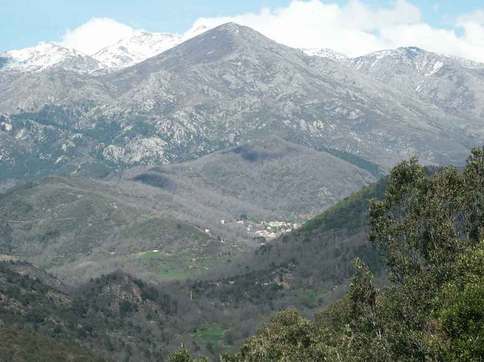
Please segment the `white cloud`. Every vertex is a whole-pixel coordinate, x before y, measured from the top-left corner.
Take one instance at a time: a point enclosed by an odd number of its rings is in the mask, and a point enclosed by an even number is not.
[[[444,54],[463,57],[484,63],[484,9],[459,17],[452,28],[436,28],[424,22],[419,8],[407,0],[396,0],[388,7],[369,7],[361,0],[350,0],[343,6],[328,0],[293,0],[288,6],[277,8],[264,8],[255,13],[247,13],[234,16],[203,18],[198,19],[184,37],[189,38],[209,29],[228,22],[234,22],[248,26],[281,43],[298,48],[329,48],[349,56],[360,56],[374,51],[404,46],[415,46]],[[138,30],[108,18],[93,18],[85,24],[66,32],[61,42],[62,45],[91,55],[105,47],[134,34]]]
[[[463,16],[458,19],[458,24],[464,31],[464,37],[468,43],[477,46],[484,48],[484,9],[482,10],[473,12],[473,13]]]
[[[86,54],[91,55],[107,46],[111,45],[122,39],[130,36],[134,34],[136,30],[128,26],[109,18],[93,18],[86,23],[74,29],[67,31],[64,35],[60,44],[68,48],[72,48]]]
[[[322,0],[294,0],[286,7],[271,9],[266,7],[257,13],[249,13],[227,17],[199,18],[185,36],[190,37],[202,31],[231,21],[254,28],[270,38],[289,46],[300,48],[329,48],[351,56],[358,56],[379,50],[404,46],[415,46],[444,54],[463,57],[484,62],[484,10],[469,14],[458,19],[453,29],[435,28],[423,21],[419,8],[406,0],[398,0],[388,7],[369,7],[360,0],[351,0],[344,6]]]

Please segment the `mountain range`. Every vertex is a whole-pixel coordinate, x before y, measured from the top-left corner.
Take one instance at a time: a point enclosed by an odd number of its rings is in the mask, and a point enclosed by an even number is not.
[[[303,51],[282,46],[249,28],[230,23],[207,31],[146,60],[137,62],[180,41],[176,37],[143,33],[102,51],[117,70],[100,71],[101,63],[52,44],[40,45],[50,51],[23,57],[35,60],[35,66],[29,72],[17,71],[6,63],[0,72],[0,150],[1,180],[27,178],[56,172],[97,175],[135,166],[164,164],[191,159],[269,135],[276,135],[288,141],[318,150],[331,149],[387,169],[400,160],[415,154],[426,164],[461,163],[470,147],[483,141],[482,112],[482,67],[478,64],[441,56],[413,48],[392,50],[355,59],[309,56]],[[124,67],[120,65],[124,60],[133,66]],[[408,70],[409,77],[397,76]],[[88,63],[94,67],[86,72]]]
[[[351,59],[326,49],[293,49],[277,43],[249,28],[231,23],[204,31],[197,31],[189,37],[139,32],[90,56],[50,43],[4,54],[0,76],[0,183],[3,190],[20,183],[2,195],[0,226],[4,253],[23,257],[67,278],[76,277],[82,269],[85,277],[124,265],[127,270],[159,278],[158,264],[138,257],[144,253],[177,256],[177,276],[204,270],[206,264],[222,262],[229,256],[259,246],[261,235],[274,237],[283,229],[289,230],[362,187],[376,180],[398,161],[416,155],[426,164],[462,163],[471,146],[484,142],[483,112],[484,102],[484,65],[432,53],[416,48],[398,48]],[[271,230],[270,222],[280,225]]]
[[[426,165],[463,164],[472,146],[484,144],[484,65],[412,47],[387,50],[352,59],[329,49],[295,49],[277,43],[250,28],[229,22],[214,29],[197,28],[188,36],[138,32],[93,54],[84,54],[55,43],[41,43],[37,47],[0,53],[0,337],[12,342],[0,348],[0,359],[10,360],[12,355],[58,360],[72,359],[161,360],[181,345],[216,359],[220,351],[235,349],[274,311],[293,306],[309,315],[343,295],[352,271],[351,262],[356,256],[364,260],[384,283],[385,279],[381,259],[368,240],[368,208],[370,200],[384,197],[387,173],[397,162],[415,155]]]
[[[19,187],[5,191],[0,208],[4,253],[21,256],[65,277],[77,277],[77,270],[89,270],[93,276],[122,264],[130,271],[158,276],[157,264],[139,260],[138,255],[167,254],[179,257],[175,274],[184,275],[194,268],[202,272],[208,263],[224,262],[226,256],[259,246],[261,239],[274,237],[335,204],[340,199],[378,179],[398,161],[416,155],[426,164],[462,163],[471,146],[484,142],[482,111],[483,65],[435,54],[416,48],[400,48],[351,59],[327,50],[297,50],[277,43],[251,29],[231,22],[188,38],[139,32],[89,57],[53,44],[42,44],[34,49],[8,52],[6,57],[15,57],[24,67],[20,70],[6,61],[0,72],[0,182],[4,190],[17,183]],[[102,65],[109,63],[110,72]]]
[[[0,69],[4,71],[21,73],[28,72],[40,72],[50,68],[59,68],[83,74],[99,72],[108,72],[127,67],[141,62],[181,43],[183,37],[173,34],[138,31],[123,39],[92,54],[84,54],[74,49],[65,47],[61,44],[52,42],[43,42],[33,47],[8,51],[0,54]]]

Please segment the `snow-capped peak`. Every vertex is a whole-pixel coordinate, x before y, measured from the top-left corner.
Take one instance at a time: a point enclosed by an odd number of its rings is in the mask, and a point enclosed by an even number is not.
[[[24,72],[39,72],[54,67],[59,67],[66,70],[82,73],[91,73],[102,69],[106,71],[114,70],[130,66],[143,61],[175,46],[182,42],[182,37],[175,34],[157,33],[138,31],[133,35],[101,50],[93,55],[86,55],[74,49],[67,48],[52,42],[43,42],[33,47],[8,51],[0,54],[0,67],[1,71]]]
[[[353,66],[357,69],[361,69],[372,70],[373,68],[378,69],[382,66],[394,67],[397,65],[410,67],[419,73],[429,77],[438,74],[440,70],[446,66],[453,66],[457,65],[466,68],[484,68],[484,64],[477,63],[469,60],[464,59],[431,52],[415,47],[401,47],[399,48],[379,51],[363,56],[351,59]]]
[[[118,69],[133,65],[149,58],[157,55],[177,45],[182,41],[181,37],[175,34],[161,33],[154,33],[139,31],[129,38],[123,39],[114,44],[103,49],[93,55],[95,59],[102,63],[105,68],[112,69]]]
[[[306,54],[310,56],[316,56],[324,58],[327,58],[340,62],[348,61],[350,59],[345,55],[343,54],[327,48],[311,48],[307,49],[302,49],[302,51]]]
[[[356,69],[364,69],[368,70],[377,69],[381,67],[395,68],[396,67],[405,67],[425,76],[428,77],[435,75],[449,62],[450,58],[445,57],[445,56],[426,51],[416,47],[401,47],[401,48],[379,51],[360,57],[352,59],[352,62]]]
[[[7,60],[2,70],[6,70],[22,72],[38,72],[56,66],[61,66],[65,69],[80,72],[90,72],[99,68],[98,62],[92,58],[86,55],[80,53],[75,50],[66,48],[57,44],[48,42],[43,42],[33,47],[16,50],[6,51],[2,56]]]

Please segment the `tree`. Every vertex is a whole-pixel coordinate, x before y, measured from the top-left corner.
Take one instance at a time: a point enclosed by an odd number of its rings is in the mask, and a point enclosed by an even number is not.
[[[326,331],[319,330],[313,322],[304,318],[296,310],[287,310],[277,314],[266,327],[260,330],[255,336],[248,339],[241,348],[240,353],[232,356],[226,355],[223,360],[228,362],[243,361],[299,361],[323,361],[330,360],[329,355],[325,346],[324,338]]]
[[[436,337],[438,346],[447,360],[472,361],[480,360],[484,354],[484,240],[475,247],[471,248],[460,257],[456,265],[454,280],[445,285],[439,296],[439,307],[434,314],[439,323],[439,332]]]
[[[355,273],[344,298],[317,315],[314,321],[306,319],[294,310],[280,312],[263,328],[245,342],[238,354],[228,354],[221,357],[224,362],[260,361],[481,361],[484,353],[484,147],[473,150],[462,173],[452,166],[431,171],[419,164],[416,159],[403,162],[394,168],[390,174],[383,200],[371,202],[369,213],[370,239],[385,257],[391,284],[381,289],[376,289],[370,269],[359,259],[354,261]],[[179,359],[183,362],[192,359]]]
[[[382,308],[379,314],[384,325],[384,337],[390,341],[394,358],[439,359],[446,355],[441,344],[437,350],[432,337],[440,327],[444,328],[449,319],[443,316],[460,315],[463,300],[467,300],[477,308],[484,308],[477,297],[481,291],[473,285],[467,285],[468,289],[461,283],[461,290],[455,286],[455,281],[463,272],[456,267],[463,254],[475,252],[475,247],[483,237],[484,152],[483,148],[473,150],[462,173],[451,167],[443,168],[433,173],[429,172],[414,159],[402,163],[393,169],[390,175],[384,199],[370,205],[370,238],[385,256],[391,279],[395,284],[384,292]],[[448,313],[441,314],[438,320],[431,318],[443,303]],[[448,346],[455,345],[451,332],[446,339]],[[474,328],[470,333],[476,335]]]
[[[483,239],[484,232],[483,228],[484,222],[484,147],[473,149],[467,163],[464,174],[465,199],[468,209],[465,220],[469,234],[469,238],[476,243]]]
[[[181,346],[181,348],[177,351],[169,355],[169,361],[172,362],[208,362],[208,359],[204,358],[193,358],[188,350],[183,346]]]

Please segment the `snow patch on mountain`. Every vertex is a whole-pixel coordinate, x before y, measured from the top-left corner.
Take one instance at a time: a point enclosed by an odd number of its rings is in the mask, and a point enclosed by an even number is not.
[[[58,44],[49,42],[43,42],[33,47],[8,51],[0,54],[0,70],[14,72],[40,72],[55,67],[65,70],[81,73],[91,73],[102,70],[107,71],[116,70],[134,65],[174,47],[182,42],[184,38],[176,34],[160,33],[154,33],[139,31],[134,34],[111,45],[91,55],[84,54],[74,49],[67,48]]]
[[[398,64],[411,66],[419,73],[427,77],[435,76],[445,65],[457,64],[466,68],[480,69],[484,68],[484,64],[478,63],[461,58],[453,57],[426,51],[416,47],[401,47],[401,48],[378,51],[367,55],[351,59],[353,66],[358,70],[365,69],[368,71],[378,66],[383,62],[387,62],[391,64]]]
[[[103,64],[103,67],[110,69],[119,69],[134,65],[159,54],[181,43],[182,39],[179,35],[166,33],[153,33],[140,31],[128,38],[120,40],[116,43],[101,50],[93,55],[96,60]]]
[[[40,72],[53,67],[58,66],[66,70],[74,71],[82,73],[87,73],[100,69],[100,64],[96,60],[73,49],[69,49],[54,43],[42,42],[36,46],[17,50],[8,51],[2,54],[2,58],[6,59],[2,71],[31,72]]]
[[[316,56],[324,58],[328,58],[339,62],[345,62],[349,60],[347,56],[343,54],[327,48],[311,48],[307,49],[302,49],[303,52],[307,55],[312,56]]]

